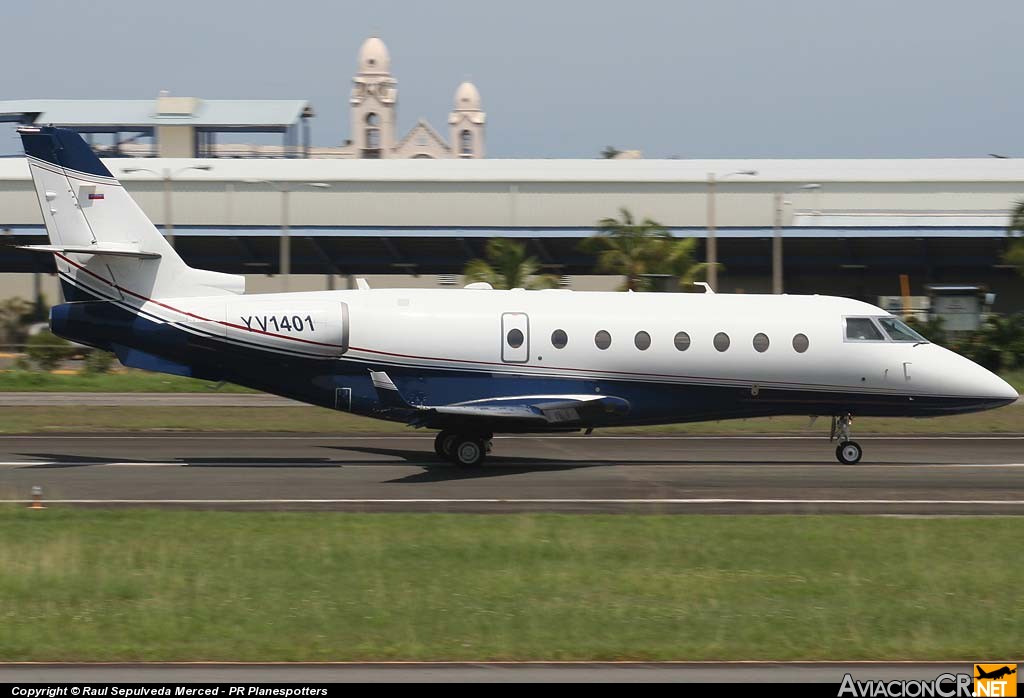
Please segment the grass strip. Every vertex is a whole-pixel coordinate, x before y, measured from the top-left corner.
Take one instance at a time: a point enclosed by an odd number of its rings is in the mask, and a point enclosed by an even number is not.
[[[86,373],[53,373],[36,371],[14,370],[0,371],[0,392],[104,392],[205,393],[214,392],[215,383],[186,377],[129,369],[120,369],[115,372],[102,374]],[[215,390],[219,392],[244,393],[255,392],[247,388],[231,384],[224,384]]]
[[[370,514],[59,510],[39,512],[4,508],[0,520],[0,661],[236,660],[679,660],[962,659],[1017,656],[1024,645],[1023,605],[1018,588],[1024,565],[1019,554],[1020,518],[734,517],[719,516]]]

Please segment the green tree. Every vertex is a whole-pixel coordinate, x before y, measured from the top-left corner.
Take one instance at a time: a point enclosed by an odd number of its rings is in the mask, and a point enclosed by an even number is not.
[[[13,297],[0,301],[0,343],[7,344],[19,344],[24,342],[26,333],[25,325],[34,310],[33,304],[21,297]]]
[[[105,374],[110,372],[116,362],[115,354],[98,349],[93,349],[86,355],[83,370],[87,374]]]
[[[60,364],[71,356],[74,350],[70,342],[52,333],[48,330],[44,330],[29,337],[27,341],[26,352],[33,365],[40,370],[49,372],[59,368]]]
[[[471,282],[486,282],[496,289],[505,289],[520,288],[531,289],[552,288],[558,285],[558,277],[548,274],[540,274],[540,264],[535,257],[527,256],[525,245],[508,239],[494,238],[487,243],[486,260],[478,259],[471,260],[464,269],[463,275]]]
[[[941,346],[946,346],[949,342],[945,328],[945,322],[943,318],[938,316],[929,316],[927,320],[922,321],[913,316],[906,319],[906,323],[913,329],[930,341]]]
[[[1014,207],[1011,212],[1011,220],[1007,231],[1010,236],[1015,238],[1010,241],[1007,252],[1004,255],[1004,261],[1008,264],[1016,266],[1019,273],[1024,275],[1024,239],[1017,237],[1024,233],[1024,200],[1015,203]]]
[[[668,249],[665,258],[666,267],[672,275],[677,285],[682,288],[692,286],[694,282],[705,278],[709,265],[703,262],[696,262],[696,256],[697,240],[693,238],[673,239],[666,240]]]
[[[696,239],[674,239],[661,224],[647,218],[637,223],[630,211],[622,207],[620,211],[621,218],[606,218],[599,221],[597,234],[581,243],[581,249],[597,256],[596,271],[624,276],[623,291],[663,290],[666,286],[655,282],[658,277],[669,277],[677,285],[690,284],[707,270],[707,264],[695,262]]]
[[[1024,314],[1019,313],[1014,315],[990,317],[981,328],[967,336],[964,340],[950,347],[990,370],[998,372],[1024,367]]]
[[[1024,367],[1024,313],[1004,316],[991,316],[976,334],[978,341],[997,357],[990,363],[993,370],[1004,371]]]

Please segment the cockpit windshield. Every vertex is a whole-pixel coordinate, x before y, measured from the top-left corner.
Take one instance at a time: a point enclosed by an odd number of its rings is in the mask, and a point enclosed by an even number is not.
[[[901,342],[914,342],[927,343],[928,340],[901,321],[894,317],[880,317],[876,320],[892,341]]]
[[[858,341],[876,341],[881,342],[885,340],[882,334],[869,317],[850,317],[845,319],[845,335],[847,340]]]

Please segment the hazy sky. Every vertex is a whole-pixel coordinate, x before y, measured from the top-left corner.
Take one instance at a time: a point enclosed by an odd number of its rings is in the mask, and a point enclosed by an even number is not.
[[[359,45],[366,36],[377,33],[388,45],[399,90],[399,138],[422,115],[447,136],[446,118],[457,83],[469,77],[478,85],[488,117],[489,157],[592,157],[607,145],[642,150],[647,157],[868,157],[1024,155],[1024,55],[1021,48],[1024,8],[1022,0],[673,0],[545,0],[317,1],[295,0],[93,0],[89,2],[5,1],[0,21],[3,64],[0,98],[152,98],[163,88],[175,94],[211,98],[307,98],[317,111],[312,133],[316,144],[337,144],[348,137],[347,97]]]

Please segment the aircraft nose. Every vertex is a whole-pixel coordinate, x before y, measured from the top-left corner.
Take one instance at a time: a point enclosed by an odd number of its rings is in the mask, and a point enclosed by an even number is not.
[[[979,395],[997,405],[1011,404],[1019,399],[1018,391],[998,375],[986,369],[981,369],[980,374],[973,378]]]
[[[997,375],[990,372],[991,381],[990,382],[991,386],[990,389],[993,399],[1005,400],[1008,404],[1017,401],[1020,397],[1016,389],[1003,379]]]
[[[952,359],[942,367],[941,381],[952,388],[956,394],[973,398],[984,404],[986,408],[999,407],[1013,403],[1020,398],[1016,389],[999,376],[969,359],[946,350],[942,352],[942,356]]]

